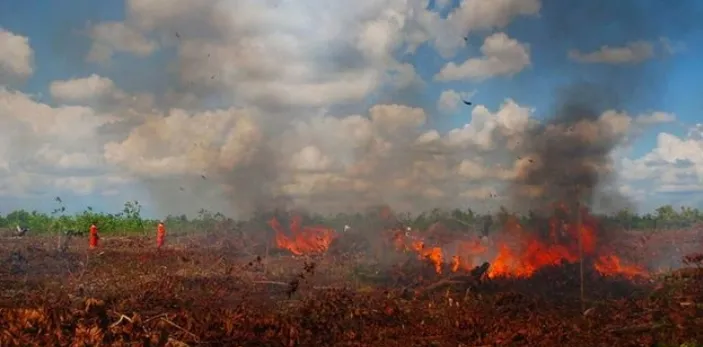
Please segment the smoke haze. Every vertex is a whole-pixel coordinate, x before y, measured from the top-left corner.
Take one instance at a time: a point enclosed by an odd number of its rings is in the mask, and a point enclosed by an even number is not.
[[[52,184],[96,190],[107,196],[147,195],[155,214],[194,213],[202,208],[242,217],[256,210],[274,208],[303,209],[324,213],[361,210],[386,203],[398,211],[416,212],[436,207],[469,207],[478,212],[496,211],[501,204],[520,211],[562,200],[573,200],[572,187],[581,187],[584,200],[603,209],[634,205],[630,198],[620,193],[613,152],[628,144],[647,126],[668,121],[665,114],[635,108],[635,101],[654,99],[666,85],[667,59],[683,49],[677,40],[695,27],[699,12],[694,2],[666,3],[653,19],[651,9],[660,2],[650,1],[463,0],[455,9],[445,3],[416,0],[296,1],[219,0],[202,2],[126,0],[124,20],[86,23],[80,33],[89,42],[79,71],[91,66],[111,77],[92,74],[49,83],[50,99],[61,107],[40,103],[8,86],[0,87],[0,124],[19,133],[0,150],[12,165],[0,160],[0,170],[11,165],[68,167],[76,177]],[[31,64],[9,64],[0,56],[0,75],[26,80],[33,73]],[[30,42],[9,32],[0,38],[17,48],[18,57],[32,57]],[[8,192],[33,187],[26,175],[17,175],[14,184],[0,184],[0,189]],[[551,109],[535,109],[510,95],[549,101]],[[122,191],[126,182],[139,188],[137,192]],[[471,107],[461,102],[469,95],[475,95]],[[549,90],[538,88],[544,78]]]

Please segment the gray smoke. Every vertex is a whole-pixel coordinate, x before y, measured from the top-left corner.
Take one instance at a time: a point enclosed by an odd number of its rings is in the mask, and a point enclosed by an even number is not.
[[[609,186],[615,178],[611,153],[623,140],[624,136],[605,136],[603,126],[598,123],[602,113],[618,103],[611,93],[591,84],[581,84],[568,87],[559,97],[554,116],[546,122],[535,126],[528,131],[523,147],[527,155],[523,168],[516,179],[512,183],[511,191],[515,209],[523,211],[536,207],[545,207],[557,202],[572,204],[579,199],[583,202],[591,204],[596,196],[602,196],[625,205],[628,199]]]
[[[644,102],[659,97],[666,84],[666,68],[640,61],[634,64],[599,64],[597,69],[574,61],[563,62],[563,53],[587,46],[592,47],[583,51],[594,51],[605,45],[624,45],[627,41],[647,40],[652,48],[652,59],[665,59],[670,52],[667,39],[660,39],[665,34],[683,38],[694,26],[698,6],[692,1],[672,2],[626,0],[614,2],[605,0],[564,2],[551,0],[545,2],[541,19],[546,22],[542,28],[545,45],[540,47],[540,53],[552,67],[552,72],[567,76],[571,79],[557,91],[553,110],[546,121],[530,129],[522,145],[529,160],[510,187],[511,203],[520,212],[548,208],[554,202],[573,203],[578,199],[603,211],[632,207],[632,202],[616,190],[613,184],[617,177],[613,169],[612,152],[627,139],[623,136],[606,136],[607,129],[597,127],[599,118],[606,110],[627,111],[634,101]],[[608,27],[609,36],[594,35],[594,27]],[[657,8],[655,18],[650,14]]]
[[[209,167],[206,177],[142,180],[158,209],[166,213],[191,209],[195,206],[241,216],[258,209],[287,208],[300,198],[281,191],[280,185],[290,179],[291,172],[282,168],[290,159],[290,153],[281,153],[280,138],[295,120],[303,120],[321,110],[304,109],[305,102],[295,99],[295,86],[315,82],[323,83],[365,75],[365,63],[354,38],[342,29],[333,41],[324,36],[328,28],[360,22],[359,7],[352,2],[324,10],[291,2],[269,13],[254,11],[248,2],[224,1],[228,6],[211,6],[181,13],[184,18],[162,23],[154,34],[171,37],[178,33],[179,58],[174,66],[179,69],[178,80],[171,74],[157,85],[178,86],[157,102],[160,109],[183,108],[195,111],[223,106],[255,104],[264,115],[258,120],[264,134],[251,160],[232,169]],[[513,204],[522,209],[556,200],[573,200],[573,187],[580,186],[585,200],[605,206],[626,206],[628,201],[609,186],[612,180],[610,153],[625,139],[615,136],[592,141],[567,130],[572,127],[587,129],[607,109],[627,109],[631,100],[656,97],[666,73],[640,65],[637,69],[621,66],[600,66],[595,72],[586,65],[573,62],[564,63],[564,58],[571,49],[597,50],[610,37],[622,38],[621,45],[634,37],[656,43],[664,31],[673,36],[686,31],[697,17],[691,1],[668,3],[653,19],[643,2],[635,0],[612,1],[602,0],[564,1],[546,0],[536,34],[528,37],[534,44],[535,62],[550,73],[568,76],[567,89],[558,95],[551,120],[530,130],[523,148],[534,161],[511,186]],[[412,144],[419,134],[410,130],[376,163],[374,172],[360,178],[374,183],[378,188],[349,192],[350,182],[329,182],[321,178],[324,193],[303,204],[316,212],[330,212],[362,209],[362,202],[388,203],[401,210],[432,209],[431,201],[409,190],[423,182],[443,189],[452,178],[439,174],[434,177],[413,164],[417,161],[441,158],[454,168],[460,159],[450,154],[411,151]],[[427,100],[424,86],[414,85],[401,90],[383,91],[372,101],[423,106],[430,114],[436,100]],[[366,114],[370,100],[348,97],[339,102],[348,112],[325,110],[332,114]],[[341,148],[332,150],[334,157],[362,157],[372,150],[365,148]],[[286,32],[302,37],[321,36],[309,46],[297,46],[278,34]],[[244,39],[254,32],[277,38],[266,45],[260,46]],[[406,177],[415,171],[418,178],[404,189],[391,184],[395,178]],[[613,26],[608,36],[594,35],[594,27]],[[270,18],[255,28],[247,27],[250,18]],[[456,207],[461,198],[448,196],[445,207]],[[312,64],[285,64],[285,56]],[[289,88],[264,88],[282,80]],[[540,190],[540,196],[525,196],[525,190]],[[215,20],[201,20],[211,12],[216,12]],[[463,186],[440,190],[455,192],[468,188]],[[320,99],[335,99],[334,90],[328,95],[320,95]],[[320,11],[320,16],[302,15],[311,11]],[[217,46],[228,46],[232,51],[219,50]],[[143,79],[140,73],[133,73],[135,80]],[[516,82],[514,87],[529,88]],[[342,189],[335,189],[335,185],[347,185]],[[330,22],[315,23],[319,18]],[[286,21],[297,16],[298,20]]]

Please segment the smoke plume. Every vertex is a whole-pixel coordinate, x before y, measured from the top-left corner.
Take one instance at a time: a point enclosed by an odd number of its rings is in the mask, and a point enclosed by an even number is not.
[[[545,22],[542,35],[547,43],[542,53],[554,71],[570,78],[556,91],[553,109],[545,121],[529,129],[522,145],[524,152],[516,179],[510,185],[509,192],[513,207],[522,212],[547,208],[558,202],[572,205],[577,200],[607,212],[632,207],[633,203],[616,189],[614,184],[617,179],[612,156],[613,151],[637,134],[631,131],[631,121],[623,116],[635,100],[640,102],[659,97],[665,85],[666,69],[643,61],[651,58],[660,59],[668,53],[666,42],[661,40],[661,48],[650,42],[638,41],[629,45],[628,54],[608,52],[604,37],[594,34],[593,26],[608,26],[610,41],[662,36],[661,32],[684,36],[692,27],[694,13],[698,12],[692,2],[666,3],[653,19],[650,14],[652,7],[662,5],[657,2],[646,3],[628,0],[616,2],[598,0],[570,2],[546,1],[542,18]],[[594,53],[586,55],[574,49],[574,42],[597,48]],[[565,65],[556,60],[567,50],[572,61],[580,64]],[[589,63],[599,63],[599,70],[589,69]],[[632,66],[622,65],[627,60]]]
[[[617,67],[589,70],[587,62],[605,60],[576,52],[580,60],[563,62],[571,49],[597,49],[604,38],[594,37],[592,28],[615,22],[611,35],[625,42],[635,37],[655,43],[664,25],[674,22],[679,31],[688,30],[679,16],[687,10],[676,4],[650,22],[639,1],[593,1],[574,6],[553,0],[543,6],[538,0],[490,2],[468,1],[447,18],[428,10],[426,1],[297,2],[219,1],[195,5],[177,0],[166,9],[157,3],[135,0],[128,2],[126,26],[130,34],[141,33],[178,53],[170,75],[163,80],[179,85],[154,102],[162,110],[118,140],[105,146],[108,161],[138,175],[160,211],[167,213],[191,205],[243,216],[257,209],[279,207],[307,208],[319,212],[354,210],[385,203],[404,211],[486,202],[511,176],[515,147],[524,151],[517,163],[517,178],[508,184],[510,200],[518,210],[557,201],[572,202],[577,187],[585,201],[624,206],[628,201],[610,187],[614,177],[611,152],[627,138],[630,118],[622,113],[633,99],[653,96],[664,72]],[[517,17],[536,17],[545,23],[531,40],[539,42],[540,70],[568,76],[566,91],[558,94],[551,119],[525,130],[532,111],[507,98],[499,110],[490,111],[484,106],[471,107],[471,123],[443,134],[426,128],[434,123],[435,98],[426,97],[412,53],[399,60],[398,53],[412,52],[422,43],[446,55],[466,46],[463,38],[492,28],[475,60],[487,69],[463,75],[488,78],[488,68],[497,75],[515,74],[532,64],[528,48],[509,35],[508,22]],[[498,169],[496,162],[512,157]],[[161,173],[172,178],[153,178]]]
[[[596,85],[581,84],[568,87],[560,96],[554,116],[546,122],[535,126],[527,132],[523,146],[527,156],[521,160],[520,170],[510,189],[515,209],[523,211],[536,207],[547,207],[554,203],[564,203],[571,207],[577,200],[588,204],[592,203],[595,196],[606,196],[613,201],[626,203],[627,198],[621,195],[609,185],[616,178],[611,153],[624,139],[624,133],[617,129],[618,117],[625,131],[628,122],[625,116],[605,112],[613,106],[612,94],[605,92]]]

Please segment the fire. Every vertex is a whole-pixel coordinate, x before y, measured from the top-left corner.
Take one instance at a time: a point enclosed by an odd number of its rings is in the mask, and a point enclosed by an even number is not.
[[[633,265],[622,264],[620,258],[614,255],[605,255],[599,257],[593,267],[600,273],[607,276],[607,275],[620,274],[628,278],[641,277],[647,277],[647,272],[639,266]]]
[[[424,242],[420,241],[414,241],[412,244],[412,249],[418,253],[422,259],[426,259],[430,261],[435,267],[435,271],[438,273],[442,273],[442,265],[444,259],[442,249],[438,247],[432,247],[426,248]]]
[[[491,255],[487,246],[476,240],[459,240],[453,250],[440,247],[428,247],[422,239],[409,240],[401,233],[397,233],[393,241],[397,249],[409,250],[417,253],[420,258],[428,260],[434,267],[437,273],[442,273],[444,260],[449,259],[449,268],[454,272],[471,270],[477,257],[487,260],[492,257],[491,266],[487,274],[490,278],[503,277],[529,277],[542,268],[550,266],[557,266],[564,263],[577,263],[582,258],[593,260],[593,268],[604,276],[619,275],[630,278],[639,276],[646,277],[647,271],[636,265],[624,264],[620,258],[608,251],[597,247],[597,220],[582,209],[582,221],[579,226],[569,223],[555,215],[549,221],[549,235],[543,238],[536,233],[525,230],[516,217],[509,217],[496,241],[495,254]],[[557,205],[555,209],[563,215],[568,215],[565,205]],[[454,256],[447,257],[453,251]]]
[[[278,248],[287,250],[296,255],[300,255],[314,253],[321,253],[326,251],[336,236],[335,230],[323,227],[302,227],[302,220],[298,215],[291,218],[289,228],[291,236],[287,236],[281,225],[276,218],[272,218],[269,223],[276,233],[275,238],[276,244]]]
[[[537,235],[524,231],[515,218],[511,218],[506,225],[509,235],[517,236],[519,244],[512,247],[505,241],[500,241],[498,253],[488,273],[489,277],[509,276],[516,277],[528,277],[542,267],[558,265],[564,262],[573,263],[579,261],[579,248],[578,239],[580,234],[582,242],[583,256],[591,256],[596,251],[595,234],[596,227],[591,219],[585,219],[578,231],[575,225],[564,223],[553,217],[550,221],[550,242],[542,242]]]
[[[408,235],[404,231],[397,230],[393,235],[392,242],[397,250],[416,253],[420,259],[428,261],[433,265],[437,273],[442,273],[446,259],[450,259],[450,270],[453,272],[462,271],[470,271],[473,267],[473,257],[485,252],[488,249],[477,240],[457,240],[454,249],[454,255],[448,257],[442,247],[429,247],[423,239]]]

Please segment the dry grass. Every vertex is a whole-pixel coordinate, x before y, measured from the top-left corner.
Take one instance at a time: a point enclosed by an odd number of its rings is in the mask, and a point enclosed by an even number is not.
[[[270,249],[268,259],[256,244],[243,249],[238,242],[223,237],[208,241],[206,247],[199,238],[183,238],[181,243],[157,253],[151,240],[135,238],[105,238],[104,249],[88,252],[84,240],[74,240],[70,253],[55,252],[55,242],[48,238],[9,239],[1,245],[0,286],[0,345],[174,345],[311,346],[431,346],[562,345],[585,346],[678,345],[693,341],[703,342],[703,277],[700,270],[688,270],[687,275],[659,279],[654,282],[639,283],[587,273],[588,311],[580,312],[578,273],[572,265],[546,269],[525,280],[472,281],[468,274],[447,280],[420,261],[406,261],[397,266],[380,266],[378,261],[357,255],[296,258]],[[26,262],[18,265],[10,255],[20,253]]]

